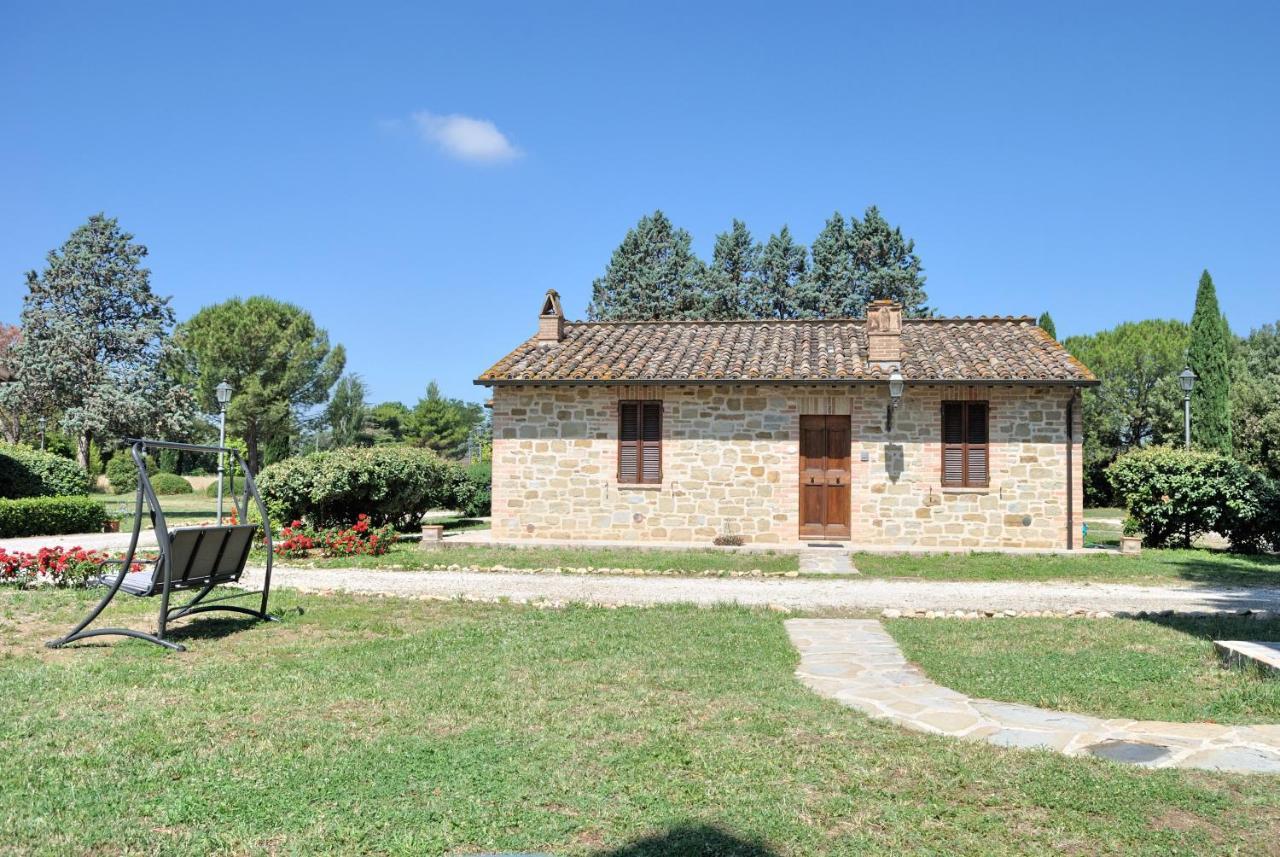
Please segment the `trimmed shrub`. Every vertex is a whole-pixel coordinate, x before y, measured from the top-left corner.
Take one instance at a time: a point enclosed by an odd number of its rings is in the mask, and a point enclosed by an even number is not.
[[[68,496],[64,497],[40,497],[0,500],[0,538],[96,532],[101,532],[107,516],[102,504],[87,497]]]
[[[1214,530],[1227,538],[1234,550],[1253,551],[1280,544],[1280,530],[1277,526],[1276,491],[1259,473],[1221,453],[1156,447],[1129,452],[1117,459],[1106,472],[1118,498],[1128,510],[1125,532],[1142,532],[1146,546],[1161,547],[1176,543],[1188,546],[1197,536]]]
[[[460,469],[426,449],[387,446],[367,448],[347,448],[289,459],[267,466],[257,478],[257,484],[274,522],[304,521],[316,528],[356,524],[361,513],[367,513],[374,528],[390,524],[406,532],[417,529],[425,511],[450,505]]]
[[[108,462],[105,468],[105,474],[114,494],[119,494],[131,493],[137,490],[137,469],[129,449],[121,449],[116,452]],[[146,456],[145,462],[149,476],[155,472],[155,466],[152,457]]]
[[[25,446],[0,443],[0,497],[11,499],[30,497],[87,495],[89,490],[89,479],[75,461]]]
[[[231,471],[224,467],[223,484],[223,497],[238,496],[244,492],[245,479],[237,464],[235,468],[233,483]],[[205,496],[210,497],[217,497],[218,482],[215,472],[213,481],[208,484],[204,490]]]
[[[492,469],[491,462],[477,462],[465,468],[458,467],[451,489],[451,497],[445,505],[449,508],[456,510],[466,517],[472,518],[489,516],[491,512],[491,478]]]
[[[159,495],[176,495],[193,493],[193,489],[190,483],[180,475],[162,472],[150,477],[153,490]]]

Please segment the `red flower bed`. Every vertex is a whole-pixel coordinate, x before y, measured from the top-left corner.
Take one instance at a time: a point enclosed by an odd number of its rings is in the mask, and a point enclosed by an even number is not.
[[[311,529],[298,519],[281,529],[281,539],[275,546],[277,555],[289,558],[305,558],[318,550],[322,557],[344,557],[362,555],[379,555],[387,553],[395,541],[394,528],[388,525],[380,528],[371,527],[368,514],[359,514],[356,524],[345,528]]]
[[[91,576],[103,573],[102,562],[114,558],[110,552],[91,550],[77,547],[45,547],[35,553],[21,552],[8,552],[0,547],[0,584],[16,585],[23,588],[33,588],[42,586],[65,587],[83,587]],[[118,572],[118,566],[109,566],[107,572]],[[133,570],[141,570],[141,564],[134,562]]]

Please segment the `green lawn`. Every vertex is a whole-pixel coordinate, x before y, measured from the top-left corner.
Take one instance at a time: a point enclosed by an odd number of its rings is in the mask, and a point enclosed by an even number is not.
[[[52,652],[38,645],[88,604],[88,594],[4,592],[0,601],[0,851],[17,854],[436,854],[532,850],[571,855],[602,855],[1051,854],[1265,853],[1280,838],[1280,778],[1135,768],[916,734],[870,720],[804,689],[792,676],[797,659],[777,614],[736,609],[568,609],[283,595],[274,604],[286,619],[277,625],[205,618],[186,624],[187,654],[170,655],[133,640]],[[141,626],[148,603],[132,602],[114,614]]]
[[[167,520],[173,526],[179,526],[213,522],[216,516],[216,498],[206,496],[202,492],[182,495],[163,495],[159,499]],[[119,494],[91,493],[90,498],[102,503],[109,515],[120,517],[122,532],[132,529],[135,493]],[[230,498],[224,498],[224,515],[228,514],[234,503]],[[144,529],[151,529],[151,523],[144,504]]]
[[[1206,583],[1225,585],[1280,586],[1280,556],[1243,556],[1220,551],[1198,550],[1144,550],[1140,556],[1132,557],[1115,554],[1057,555],[1018,555],[987,553],[910,555],[854,554],[853,563],[864,576],[940,580],[1026,580],[1031,581],[1064,580],[1145,584]]]
[[[957,620],[895,620],[885,623],[906,654],[938,683],[975,696],[1115,718],[1236,723],[1280,723],[1280,681],[1259,676],[1255,671],[1220,667],[1211,639],[1280,640],[1280,621],[1263,622],[1232,617],[1200,619],[1172,617],[1148,620],[1019,619],[971,621]]]
[[[450,545],[432,550],[423,550],[412,544],[398,546],[385,555],[303,561],[293,560],[289,564],[312,564],[318,567],[358,567],[425,569],[456,564],[466,567],[491,568],[498,566],[515,569],[596,568],[639,569],[654,572],[676,570],[696,574],[759,570],[770,574],[798,570],[798,557],[794,554],[705,550],[631,550],[612,548],[509,547],[476,545]]]

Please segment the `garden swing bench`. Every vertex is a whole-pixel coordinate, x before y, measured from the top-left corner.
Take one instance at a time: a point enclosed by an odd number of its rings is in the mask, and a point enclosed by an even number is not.
[[[71,642],[96,636],[116,635],[142,639],[176,651],[185,651],[182,645],[165,639],[166,627],[173,620],[198,613],[219,610],[245,614],[261,620],[276,621],[267,611],[271,576],[273,547],[269,518],[249,468],[238,452],[231,448],[144,439],[128,439],[138,474],[133,530],[127,553],[122,559],[105,561],[103,565],[120,565],[117,573],[99,575],[90,582],[109,589],[88,615],[65,636],[45,643],[49,648],[59,648]],[[243,572],[259,525],[246,523],[225,525],[181,527],[169,531],[163,511],[146,471],[145,456],[148,449],[165,449],[201,453],[223,453],[233,456],[244,476],[244,493],[232,503],[240,522],[247,521],[251,497],[261,519],[266,549],[265,572],[262,590],[205,600],[217,585],[237,583]],[[156,634],[111,627],[86,630],[120,591],[139,597],[160,596]],[[141,529],[144,498],[149,508],[159,550],[154,560],[142,561],[143,570],[133,571]],[[199,590],[193,599],[178,607],[169,607],[170,593],[182,590]],[[228,600],[260,594],[258,609],[224,603]]]

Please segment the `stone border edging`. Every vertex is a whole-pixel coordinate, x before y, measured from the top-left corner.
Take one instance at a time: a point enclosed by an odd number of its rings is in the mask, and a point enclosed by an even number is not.
[[[1249,773],[1280,773],[1280,724],[1245,726],[1108,719],[974,698],[937,684],[906,659],[896,642],[877,620],[791,619],[784,624],[801,657],[795,674],[808,688],[874,718],[887,720],[916,731],[982,741],[1004,747],[1051,749],[1069,756],[1093,756],[1155,768],[1174,767]]]

